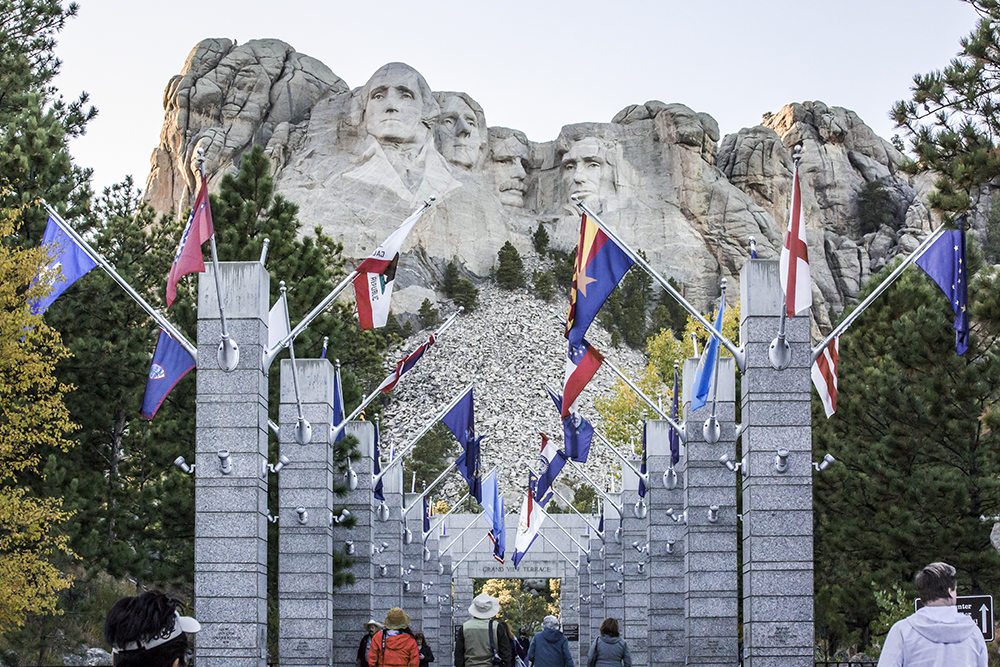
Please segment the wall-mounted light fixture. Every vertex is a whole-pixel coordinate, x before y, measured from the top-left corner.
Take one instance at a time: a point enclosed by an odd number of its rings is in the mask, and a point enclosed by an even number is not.
[[[663,478],[664,485],[667,490],[672,490],[676,488],[678,484],[678,476],[675,469],[672,466],[664,471]]]
[[[380,522],[384,522],[388,521],[389,517],[389,508],[385,502],[381,502],[376,511],[376,515]]]
[[[350,511],[344,507],[339,515],[336,516],[335,517],[331,511],[331,527],[333,523],[341,524],[348,519],[351,515]]]
[[[640,547],[638,540],[632,543],[632,547],[639,553],[646,553],[650,547],[648,542],[644,545]]]
[[[179,456],[174,460],[173,464],[182,470],[185,474],[193,474],[195,469],[195,464],[188,464],[183,456]]]
[[[295,509],[298,516],[298,522],[303,525],[308,524],[308,513],[305,507],[300,506]]]
[[[642,519],[646,517],[647,511],[647,507],[643,499],[639,499],[636,503],[633,509],[634,514],[637,519]]]
[[[708,522],[713,524],[718,522],[719,505],[711,505],[708,510]]]
[[[680,513],[675,513],[673,509],[671,508],[666,510],[665,514],[677,523],[686,524],[687,522],[687,511],[685,510]]]
[[[268,464],[268,469],[273,473],[278,473],[286,466],[290,464],[290,461],[287,456],[281,455],[278,458],[278,464]]]
[[[788,464],[789,450],[780,447],[776,452],[775,463],[776,472],[781,473],[787,472],[788,468]]]
[[[666,553],[668,554],[672,554],[674,553],[674,549],[675,541],[673,540],[668,540],[666,544]]]
[[[730,471],[734,472],[738,470],[743,466],[742,462],[735,462],[728,454],[724,454],[719,458],[719,462],[727,467]]]
[[[404,532],[403,539],[403,543],[407,545],[411,544],[413,541],[413,535],[412,531],[407,527]]]
[[[232,473],[232,462],[229,450],[218,450],[217,455],[220,460],[220,470],[223,475],[228,475]]]
[[[379,571],[379,576],[384,577],[388,576],[387,575],[387,565],[378,565]]]
[[[821,462],[813,462],[814,467],[819,473],[825,470],[833,463],[837,460],[830,454],[826,454]]]
[[[349,540],[345,542],[345,553],[348,555],[354,555],[356,551],[355,545],[353,541]]]

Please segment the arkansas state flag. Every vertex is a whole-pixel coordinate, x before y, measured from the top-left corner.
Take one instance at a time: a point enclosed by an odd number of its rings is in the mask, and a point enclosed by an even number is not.
[[[805,224],[802,213],[802,204],[798,165],[797,164],[794,171],[792,201],[788,227],[780,256],[780,277],[782,290],[786,301],[786,315],[791,318],[812,306],[811,285]]]
[[[566,418],[570,413],[578,411],[577,402],[580,394],[600,367],[604,358],[602,354],[584,340],[580,346],[569,345],[567,358],[561,417]]]
[[[565,332],[571,346],[580,346],[589,326],[608,297],[634,262],[620,247],[583,214],[577,257],[570,298],[571,302]]]
[[[836,412],[837,385],[837,368],[839,353],[839,336],[836,336],[817,358],[811,369],[811,377],[823,405],[828,418]]]
[[[174,339],[161,329],[149,373],[141,410],[142,416],[148,419],[153,419],[160,406],[174,386],[196,365],[195,361],[187,351]]]
[[[408,218],[366,259],[356,269],[357,275],[353,282],[358,311],[360,329],[365,330],[385,326],[389,311],[390,299],[401,246],[409,232],[427,207],[422,207]]]
[[[205,272],[205,267],[202,251],[202,244],[214,234],[214,230],[206,182],[203,181],[192,212],[179,244],[173,264],[168,275],[166,297],[168,307],[176,300],[177,284],[180,278],[190,273],[197,272]]]

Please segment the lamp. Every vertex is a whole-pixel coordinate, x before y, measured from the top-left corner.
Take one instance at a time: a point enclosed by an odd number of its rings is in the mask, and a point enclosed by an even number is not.
[[[273,473],[279,473],[286,465],[290,464],[290,460],[285,455],[279,455],[277,464],[268,464],[268,469]]]
[[[195,464],[187,464],[185,459],[183,456],[179,456],[174,460],[173,464],[182,470],[185,474],[193,474],[195,468]]]
[[[785,473],[788,468],[788,463],[789,451],[784,448],[779,448],[776,453],[775,462],[775,468],[778,473]]]
[[[220,470],[223,475],[228,475],[232,473],[232,463],[230,453],[228,450],[218,450],[217,455],[220,460]]]
[[[708,523],[717,523],[718,519],[719,505],[711,505],[708,510]]]
[[[305,507],[299,506],[295,510],[298,515],[298,522],[303,525],[308,524],[308,513]]]
[[[830,453],[826,454],[821,462],[813,462],[814,467],[819,473],[825,470],[833,463],[837,461]]]

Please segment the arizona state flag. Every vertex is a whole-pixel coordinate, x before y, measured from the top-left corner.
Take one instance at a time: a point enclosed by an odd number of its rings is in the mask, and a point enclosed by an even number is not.
[[[365,330],[385,326],[389,311],[390,299],[401,247],[406,237],[425,209],[424,206],[408,218],[366,259],[356,269],[357,275],[353,282],[358,311],[360,329]]]
[[[570,297],[571,301],[566,327],[566,336],[571,347],[580,346],[587,329],[608,297],[634,262],[620,247],[583,214],[576,263]]]

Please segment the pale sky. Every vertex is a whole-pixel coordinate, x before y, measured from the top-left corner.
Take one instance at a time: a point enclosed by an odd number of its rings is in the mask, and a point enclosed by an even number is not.
[[[241,42],[273,37],[322,62],[352,87],[360,87],[377,68],[390,61],[404,61],[420,71],[433,89],[465,91],[484,107],[488,125],[520,128],[534,142],[554,139],[563,125],[587,121],[607,122],[625,106],[650,100],[681,103],[716,118],[723,136],[759,123],[763,112],[775,112],[787,103],[816,100],[853,110],[886,140],[895,132],[887,114],[895,100],[908,98],[913,75],[945,67],[959,49],[959,40],[973,29],[977,14],[961,0],[714,0],[622,0],[616,3],[591,0],[509,0],[499,3],[416,0],[340,1],[180,0],[160,4],[141,0],[79,0],[80,12],[60,35],[57,53],[64,62],[57,86],[67,98],[86,90],[99,111],[86,136],[74,141],[70,148],[78,165],[94,168],[95,191],[121,180],[130,173],[143,188],[163,121],[162,95],[170,76],[180,73],[189,52],[202,38],[225,37]]]

